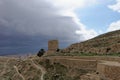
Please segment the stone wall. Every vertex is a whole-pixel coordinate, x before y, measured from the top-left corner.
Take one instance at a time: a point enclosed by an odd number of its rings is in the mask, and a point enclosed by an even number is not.
[[[120,63],[116,62],[105,62],[101,63],[98,63],[97,68],[97,73],[98,71],[100,76],[108,78],[110,80],[120,80]]]
[[[68,68],[72,67],[73,68],[86,69],[92,70],[96,70],[97,66],[97,61],[95,60],[90,60],[76,59],[71,59],[65,58],[67,59],[63,58],[48,58],[52,64],[55,63],[59,63],[64,65],[68,67]]]

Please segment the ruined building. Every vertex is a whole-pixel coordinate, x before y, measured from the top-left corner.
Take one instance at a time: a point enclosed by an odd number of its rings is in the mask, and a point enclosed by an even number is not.
[[[48,41],[48,49],[47,54],[49,55],[50,54],[54,54],[59,47],[59,43],[58,40],[52,40]]]

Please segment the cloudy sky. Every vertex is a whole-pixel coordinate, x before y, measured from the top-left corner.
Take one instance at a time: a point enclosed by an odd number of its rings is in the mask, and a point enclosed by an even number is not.
[[[120,0],[0,0],[0,54],[2,55],[6,54],[25,53],[32,53],[37,52],[40,48],[44,48],[47,49],[47,42],[48,40],[57,39],[60,41],[60,48],[66,47],[71,44],[75,42],[78,42],[86,40],[107,32],[120,29]]]

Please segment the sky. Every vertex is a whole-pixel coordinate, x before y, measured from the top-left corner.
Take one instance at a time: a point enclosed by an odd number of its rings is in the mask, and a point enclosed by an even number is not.
[[[68,46],[73,43],[84,41],[92,38],[104,33],[120,29],[120,0],[21,0],[0,0],[0,55],[21,54],[26,54],[35,53],[41,49],[42,48],[46,49],[47,51],[47,44],[48,40],[51,40],[58,39],[60,44],[60,48],[64,48]]]

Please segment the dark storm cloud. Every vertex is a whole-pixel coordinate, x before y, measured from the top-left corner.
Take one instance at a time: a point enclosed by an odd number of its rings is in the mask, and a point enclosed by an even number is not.
[[[46,45],[48,39],[58,39],[63,43],[67,42],[63,45],[66,45],[67,43],[78,41],[79,39],[78,35],[75,34],[75,31],[79,29],[77,24],[73,21],[72,17],[61,16],[59,13],[58,9],[52,6],[53,5],[49,3],[44,0],[7,0],[0,0],[0,47],[7,46],[7,45],[12,47],[13,46],[29,46],[33,45],[42,46]]]
[[[77,29],[77,25],[73,22],[72,18],[68,17],[61,16],[56,13],[58,13],[57,9],[56,9],[46,2],[41,0],[22,0],[24,1],[18,0],[1,0],[0,11],[0,23],[5,27],[0,27],[1,31],[3,29],[7,30],[6,29],[14,32],[21,33],[27,35],[43,35],[47,36],[62,37],[73,38],[75,36],[75,32]],[[5,31],[8,32],[10,31]]]

